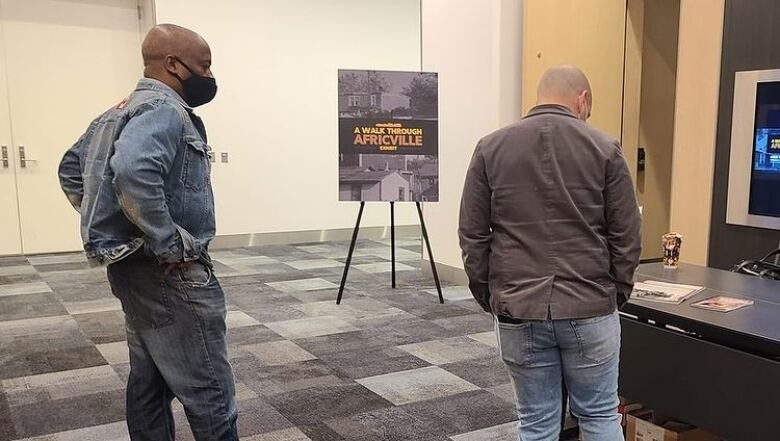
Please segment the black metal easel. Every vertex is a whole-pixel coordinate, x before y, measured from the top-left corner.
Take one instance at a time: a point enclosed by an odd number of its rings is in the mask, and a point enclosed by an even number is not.
[[[354,230],[338,294],[336,304],[340,304],[341,302],[352,260],[353,255],[357,240],[363,213],[365,206],[365,202],[361,201],[356,223]],[[420,221],[423,238],[425,242],[429,257],[433,276],[435,281],[440,303],[443,304],[444,300],[440,281],[428,235],[420,202],[416,202],[416,206]],[[394,202],[390,201],[391,231],[392,289],[396,289],[396,258],[395,235]]]

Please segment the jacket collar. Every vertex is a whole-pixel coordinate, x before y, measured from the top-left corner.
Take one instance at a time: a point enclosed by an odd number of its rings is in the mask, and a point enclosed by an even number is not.
[[[162,93],[179,102],[188,112],[192,112],[193,108],[187,104],[181,96],[175,91],[164,83],[158,80],[150,78],[141,78],[137,84],[136,91],[154,91]]]
[[[546,104],[542,105],[538,105],[532,108],[523,119],[528,118],[540,115],[548,114],[552,114],[570,117],[576,119],[577,117],[571,110],[566,107],[562,105],[554,104]]]

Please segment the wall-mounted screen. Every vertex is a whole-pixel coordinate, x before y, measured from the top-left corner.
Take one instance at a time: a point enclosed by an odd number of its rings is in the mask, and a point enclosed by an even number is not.
[[[780,230],[780,70],[770,70],[737,72],[735,79],[730,152],[727,223],[732,224]]]
[[[780,82],[763,82],[757,84],[755,122],[755,136],[749,207],[749,213],[753,215],[774,216],[780,217]]]

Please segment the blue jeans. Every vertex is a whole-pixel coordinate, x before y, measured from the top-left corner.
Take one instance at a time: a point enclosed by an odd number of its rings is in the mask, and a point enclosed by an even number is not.
[[[570,407],[573,415],[578,418],[581,432],[585,441],[620,441],[624,440],[620,421],[618,391],[618,369],[621,338],[618,312],[604,316],[578,320],[562,320],[530,321],[518,324],[495,322],[501,356],[507,366],[516,394],[519,419],[519,441],[557,441],[560,435],[562,407],[562,379],[568,388]]]
[[[127,423],[131,439],[135,441],[167,441],[176,439],[171,403],[174,396],[182,403],[196,441],[238,441],[234,379],[227,355],[226,338],[226,308],[224,294],[208,262],[204,260],[194,263],[190,269],[175,270],[166,276],[156,262],[139,252],[108,267],[108,276],[113,292],[120,300],[125,313],[131,370],[127,387]]]

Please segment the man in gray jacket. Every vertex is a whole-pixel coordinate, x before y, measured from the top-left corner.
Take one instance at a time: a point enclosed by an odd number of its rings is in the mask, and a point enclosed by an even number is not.
[[[519,122],[487,136],[478,143],[466,179],[461,208],[459,235],[469,286],[477,302],[495,317],[500,350],[515,387],[520,424],[520,438],[524,441],[558,440],[560,428],[562,378],[568,388],[571,408],[587,441],[622,441],[617,391],[620,344],[620,326],[617,310],[629,298],[641,250],[641,220],[628,168],[617,140],[587,125],[592,106],[591,88],[585,74],[575,66],[560,66],[549,69],[540,80],[537,105]]]

